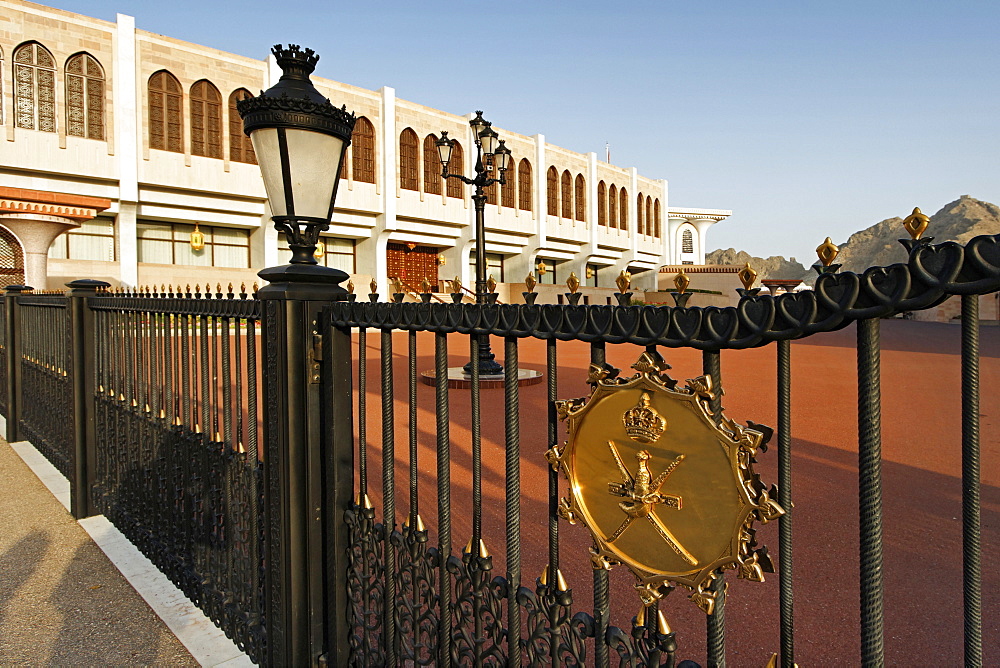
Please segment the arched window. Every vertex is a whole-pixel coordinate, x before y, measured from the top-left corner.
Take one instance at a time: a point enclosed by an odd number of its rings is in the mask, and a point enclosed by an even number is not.
[[[67,135],[104,140],[104,72],[98,61],[88,53],[81,53],[70,57],[67,61],[65,69],[67,124]]]
[[[423,146],[424,191],[429,194],[441,195],[441,164],[436,144],[438,137],[434,134],[430,134],[424,138]]]
[[[601,226],[607,226],[607,196],[605,183],[603,180],[598,183],[597,197],[598,217],[598,224]]]
[[[561,205],[561,217],[568,220],[572,219],[573,211],[573,193],[572,178],[568,170],[564,170],[561,177],[560,189]]]
[[[416,133],[410,128],[406,128],[401,132],[399,141],[400,159],[400,184],[403,189],[414,190],[418,190],[418,139]]]
[[[191,154],[213,158],[222,158],[221,104],[221,95],[217,88],[210,82],[206,80],[200,80],[192,85],[190,93],[191,133]]]
[[[615,185],[611,185],[609,189],[608,207],[609,227],[612,228],[617,228],[618,209],[617,188]]]
[[[550,166],[547,175],[547,214],[553,216],[559,216],[558,182],[558,173],[554,166]]]
[[[641,235],[644,233],[644,220],[643,216],[644,208],[644,195],[640,192],[637,196],[637,233]]]
[[[167,71],[162,70],[153,74],[148,81],[149,129],[149,140],[150,148],[182,153],[182,89],[178,80]]]
[[[682,234],[682,253],[694,253],[693,236],[692,231],[689,229],[685,229]]]
[[[357,118],[352,136],[352,160],[353,180],[368,183],[375,183],[375,136],[373,124],[365,117],[361,116]]]
[[[647,196],[645,202],[645,212],[646,234],[649,235],[653,235],[654,230],[653,229],[652,204],[652,200],[650,196]]]
[[[657,238],[661,238],[661,225],[660,220],[661,216],[660,205],[658,198],[654,202],[654,236]]]
[[[493,183],[486,187],[484,190],[487,197],[487,204],[491,204],[495,205],[498,204],[497,184]]]
[[[586,185],[584,175],[578,174],[575,179],[575,216],[577,221],[584,221],[586,217]]]
[[[620,229],[624,230],[628,230],[628,197],[626,189],[622,187],[619,193],[619,201],[620,209],[619,213]]]
[[[525,158],[520,161],[518,171],[518,208],[522,210],[532,211],[533,190],[532,171],[530,162]]]
[[[50,52],[38,43],[30,42],[20,46],[13,52],[15,111],[15,125],[19,128],[49,132],[56,132],[55,109],[55,62]]]
[[[0,100],[4,99],[3,98],[3,51],[0,47]],[[0,124],[3,124],[4,117],[2,108],[4,105],[0,104]]]
[[[243,87],[234,91],[229,97],[228,105],[229,125],[230,161],[251,164],[257,164],[250,139],[243,131],[243,123],[237,108],[237,102],[253,97],[251,92]]]
[[[515,161],[511,160],[508,168],[504,174],[504,184],[501,188],[501,202],[502,206],[512,208],[515,206],[517,185],[517,165]]]
[[[450,160],[448,166],[448,170],[449,174],[464,175],[464,151],[459,141],[453,140],[453,146]],[[463,183],[458,179],[447,179],[447,196],[455,198],[462,199],[464,195]]]

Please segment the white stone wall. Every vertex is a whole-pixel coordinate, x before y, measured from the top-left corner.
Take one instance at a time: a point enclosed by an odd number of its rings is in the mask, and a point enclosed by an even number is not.
[[[113,23],[17,0],[0,0],[3,149],[0,153],[0,185],[105,197],[113,202],[107,213],[115,217],[117,263],[100,269],[91,261],[56,261],[50,264],[53,287],[88,270],[133,286],[158,273],[138,264],[136,231],[137,221],[184,222],[250,230],[253,269],[279,263],[276,234],[271,226],[258,167],[228,159],[228,97],[236,89],[245,88],[255,93],[272,85],[280,74],[272,56],[256,60],[136,29],[134,18],[120,14]],[[575,271],[582,280],[588,264],[599,267],[602,281],[626,268],[651,269],[680,259],[674,241],[680,221],[698,231],[697,258],[704,262],[704,234],[710,225],[729,216],[729,211],[693,209],[675,215],[669,208],[667,182],[640,176],[635,169],[606,164],[593,153],[581,154],[546,143],[543,135],[527,136],[496,125],[517,163],[524,157],[532,164],[532,210],[487,205],[487,252],[504,254],[507,281],[517,281],[541,260],[566,263],[562,272]],[[341,182],[330,234],[357,240],[357,283],[365,286],[372,275],[384,286],[386,278],[385,248],[389,241],[437,246],[447,263],[441,270],[442,279],[459,274],[471,286],[468,257],[474,245],[474,212],[467,185],[461,199],[423,192],[423,160],[418,160],[419,190],[403,190],[399,184],[399,135],[406,127],[415,130],[422,151],[424,137],[446,130],[463,144],[466,176],[473,172],[475,150],[466,116],[458,116],[398,98],[390,87],[372,91],[316,77],[315,86],[333,101],[370,120],[376,132],[375,184],[355,180],[349,152],[347,178]],[[32,39],[47,47],[57,62],[57,133],[14,129],[11,57],[16,46]],[[99,60],[105,71],[105,137],[103,141],[65,135],[65,61],[83,50]],[[149,148],[148,79],[159,70],[168,70],[183,87],[183,153]],[[211,81],[222,95],[222,159],[191,155],[190,88],[202,78]],[[585,219],[547,214],[546,175],[550,165],[573,176],[585,179]],[[628,190],[628,230],[598,225],[597,194],[600,182]],[[639,193],[659,201],[661,235],[637,234],[636,198]],[[198,271],[207,280],[244,281],[253,271],[218,268]]]

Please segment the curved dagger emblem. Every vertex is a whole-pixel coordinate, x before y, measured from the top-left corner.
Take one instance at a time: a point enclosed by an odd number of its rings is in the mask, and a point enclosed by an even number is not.
[[[654,479],[647,463],[651,456],[647,450],[641,450],[635,454],[637,461],[637,470],[634,477],[625,465],[619,452],[613,441],[609,440],[608,444],[622,476],[622,482],[608,482],[609,494],[625,498],[618,505],[627,517],[616,531],[607,539],[607,543],[614,543],[637,519],[644,518],[649,522],[672,550],[693,566],[697,565],[697,559],[687,551],[653,511],[659,503],[668,508],[680,510],[682,506],[682,497],[660,493],[660,489],[670,475],[686,457],[682,454],[678,455],[661,474]]]

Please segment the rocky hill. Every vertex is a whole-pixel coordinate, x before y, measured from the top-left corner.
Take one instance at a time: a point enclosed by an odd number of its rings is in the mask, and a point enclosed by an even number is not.
[[[840,251],[836,262],[843,265],[843,270],[860,272],[874,265],[886,265],[907,260],[907,253],[898,240],[907,236],[900,217],[892,217],[851,235],[846,242],[838,244]],[[1000,207],[964,195],[959,199],[946,205],[930,218],[930,225],[925,235],[934,238],[935,243],[950,241],[964,243],[976,236],[987,234],[1000,234]],[[749,262],[760,274],[762,278],[802,278],[812,282],[816,274],[793,259],[787,261],[784,257],[755,258],[744,252],[727,249],[713,251],[706,255],[706,264],[742,264]]]

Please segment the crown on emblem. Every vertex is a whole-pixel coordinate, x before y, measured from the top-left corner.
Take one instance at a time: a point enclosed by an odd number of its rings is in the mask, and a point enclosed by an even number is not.
[[[660,437],[667,427],[667,421],[651,407],[649,393],[644,391],[638,404],[623,414],[623,423],[627,433],[632,440],[643,443],[653,443]]]

